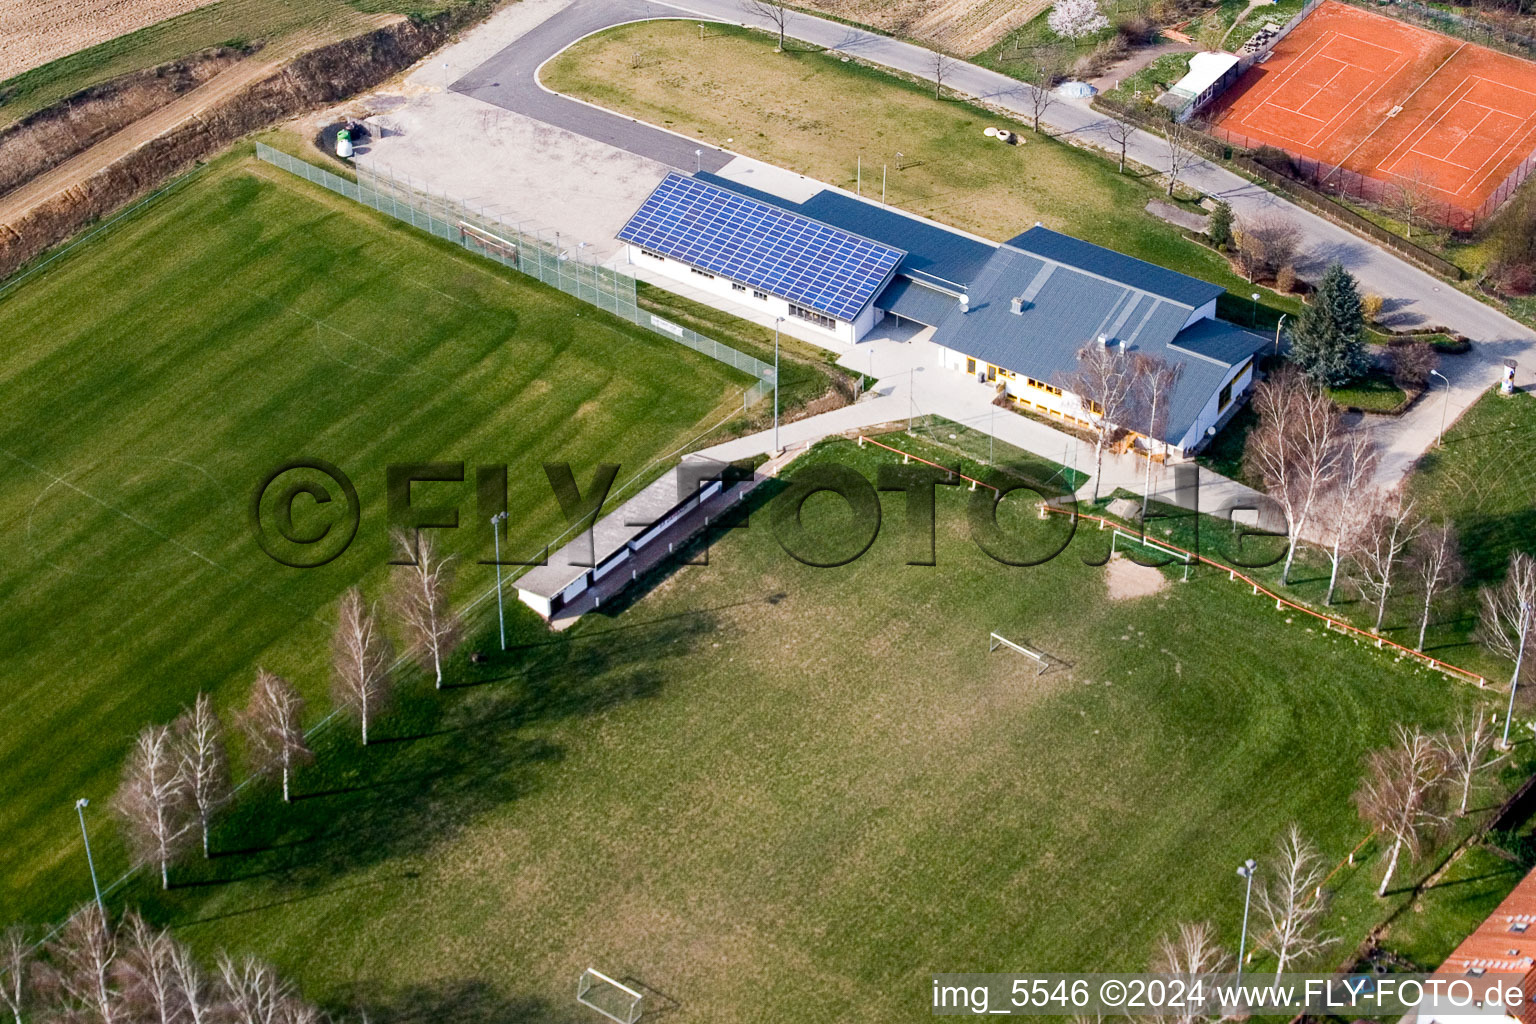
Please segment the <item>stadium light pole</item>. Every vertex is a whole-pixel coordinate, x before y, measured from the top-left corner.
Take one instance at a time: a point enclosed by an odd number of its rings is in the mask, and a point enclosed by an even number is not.
[[[96,902],[105,928],[107,921],[103,898],[96,872],[87,829],[83,814],[84,808],[89,805],[89,800],[85,798],[78,798],[75,804],[84,842],[85,850]]]
[[[1509,749],[1509,734],[1513,711],[1513,705],[1519,677],[1522,670],[1523,657],[1525,650],[1531,606],[1530,602],[1522,602],[1520,610],[1521,614],[1519,630],[1519,638],[1514,670],[1511,681],[1510,695],[1501,745],[1501,749]]]
[[[1240,947],[1236,971],[1238,982],[1240,983],[1246,944],[1246,930],[1248,921],[1253,877],[1255,873],[1257,865],[1255,860],[1248,858],[1237,870],[1237,875],[1246,880],[1244,910],[1240,935]]]
[[[495,552],[497,583],[497,600],[501,650],[506,651],[506,643],[503,598],[503,587],[501,565],[499,550],[499,540],[500,524],[507,520],[508,514],[505,510],[491,517],[495,547]]]
[[[779,349],[780,327],[785,317],[777,317],[775,321],[774,372],[774,406],[773,427],[775,456],[782,451],[779,444],[779,404],[780,400],[779,389]]]
[[[1442,403],[1442,418],[1435,445],[1439,449],[1443,444],[1443,438],[1450,394],[1450,382],[1444,375],[1437,370],[1431,370],[1430,375],[1440,378],[1445,384],[1446,390],[1444,399]]]

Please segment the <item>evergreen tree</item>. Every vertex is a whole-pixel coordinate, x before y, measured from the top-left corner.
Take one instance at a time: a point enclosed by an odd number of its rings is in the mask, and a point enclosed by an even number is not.
[[[1232,243],[1233,213],[1231,207],[1226,201],[1218,201],[1213,207],[1209,217],[1207,232],[1211,244],[1219,249],[1224,249]]]
[[[1365,330],[1362,300],[1354,278],[1339,262],[1334,262],[1327,269],[1311,304],[1305,306],[1290,334],[1292,362],[1318,385],[1334,387],[1346,384],[1362,376],[1369,368],[1371,360],[1365,345]]]

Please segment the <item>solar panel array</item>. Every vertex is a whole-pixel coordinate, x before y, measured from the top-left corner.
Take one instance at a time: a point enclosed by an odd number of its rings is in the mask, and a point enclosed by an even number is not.
[[[852,321],[886,281],[906,253],[681,174],[670,173],[618,234],[620,239],[770,293],[844,321]]]

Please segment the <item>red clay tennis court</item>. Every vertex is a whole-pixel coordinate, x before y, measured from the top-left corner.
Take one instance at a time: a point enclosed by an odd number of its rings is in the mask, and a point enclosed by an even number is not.
[[[1536,141],[1536,64],[1344,4],[1327,0],[1292,30],[1271,53],[1214,102],[1206,115],[1216,135],[1245,146],[1271,145],[1326,165],[1318,177],[1326,180],[1337,166],[1388,186],[1410,184],[1454,209],[1481,216],[1490,199],[1506,197],[1512,175],[1528,170]]]

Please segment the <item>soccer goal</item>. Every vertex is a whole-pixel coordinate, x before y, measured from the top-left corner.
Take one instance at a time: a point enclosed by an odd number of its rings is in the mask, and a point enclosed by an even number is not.
[[[1165,554],[1184,566],[1183,580],[1188,581],[1191,568],[1196,561],[1195,556],[1152,539],[1144,535],[1133,535],[1117,528],[1113,531],[1111,543],[1111,555],[1115,554],[1118,541],[1122,539],[1130,543]]]
[[[500,256],[514,266],[518,266],[518,248],[516,244],[469,223],[461,221],[459,227],[462,243],[467,245],[472,242],[489,253]]]
[[[993,631],[990,635],[990,644],[989,651],[994,652],[1001,648],[1005,648],[1018,653],[1033,661],[1037,666],[1037,677],[1045,672],[1049,665],[1047,657],[1044,653],[1007,639]]]
[[[643,994],[593,969],[588,967],[582,974],[578,982],[577,999],[579,1003],[620,1024],[633,1024],[640,1020],[643,1010]]]

